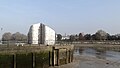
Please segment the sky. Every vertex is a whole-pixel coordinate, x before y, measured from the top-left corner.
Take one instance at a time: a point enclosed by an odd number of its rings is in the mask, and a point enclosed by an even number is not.
[[[0,0],[0,28],[3,28],[0,33],[1,34],[3,34],[5,32],[9,32],[13,33],[18,32],[22,33],[27,34],[31,25],[34,24],[39,23],[43,23],[54,29],[57,32],[55,33],[66,34],[77,34],[81,32],[86,34],[87,33],[93,34],[94,33],[98,30],[102,30],[101,29],[111,34],[115,34],[120,33],[120,12],[120,0]]]

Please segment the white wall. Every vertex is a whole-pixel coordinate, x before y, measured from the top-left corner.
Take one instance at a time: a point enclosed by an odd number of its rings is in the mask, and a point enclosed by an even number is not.
[[[50,45],[54,45],[55,43],[55,31],[54,30],[47,26],[45,26],[45,44],[48,45],[46,44]]]
[[[30,37],[29,39],[31,40],[31,44],[38,44],[39,35],[40,33],[39,34],[40,23],[36,24],[33,24],[30,29],[29,31]],[[45,37],[44,40],[45,38],[44,44],[47,45],[47,44],[50,45],[54,45],[55,43],[55,31],[49,27],[45,25],[45,31],[44,29],[45,33]],[[41,32],[41,31],[40,30],[40,32]]]
[[[38,32],[40,25],[40,23],[36,24],[33,24],[31,28],[31,40],[32,44],[38,44],[38,38],[39,30]]]

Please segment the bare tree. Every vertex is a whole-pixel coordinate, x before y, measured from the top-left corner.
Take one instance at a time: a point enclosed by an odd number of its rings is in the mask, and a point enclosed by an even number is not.
[[[2,41],[10,41],[11,39],[12,34],[9,32],[7,32],[3,34],[2,37]]]
[[[15,41],[27,41],[27,36],[18,32],[17,32],[13,34],[12,35],[12,40]]]
[[[19,32],[15,32],[17,33],[12,34],[12,40],[19,41],[21,41],[21,34]]]
[[[106,33],[106,32],[102,30],[98,30],[95,35],[96,36],[96,40],[106,40],[107,39],[108,33]]]
[[[79,40],[84,40],[84,38],[83,33],[79,33]]]
[[[21,41],[27,41],[28,40],[26,35],[25,34],[21,34]]]

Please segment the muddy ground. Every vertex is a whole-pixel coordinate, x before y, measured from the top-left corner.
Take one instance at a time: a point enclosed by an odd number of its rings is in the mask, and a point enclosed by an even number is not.
[[[118,61],[115,62],[107,60],[95,58],[96,57],[85,56],[81,56],[75,55],[74,58],[74,62],[64,65],[53,67],[49,67],[52,68],[120,68],[120,63],[116,62]]]

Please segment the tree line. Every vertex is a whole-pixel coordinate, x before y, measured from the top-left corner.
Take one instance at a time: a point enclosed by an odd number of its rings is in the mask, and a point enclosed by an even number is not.
[[[66,39],[61,39],[64,37],[60,34],[57,34],[56,40],[59,41],[78,41],[91,40],[96,40],[100,41],[111,40],[115,40],[113,41],[118,40],[120,40],[120,34],[116,35],[111,35],[108,33],[102,30],[98,30],[95,34],[85,34],[85,35],[82,33],[77,34],[73,35],[69,35],[69,40],[68,38]],[[28,41],[28,36],[19,32],[13,33],[13,34],[9,32],[7,32],[3,34],[2,37],[2,41]]]
[[[69,41],[82,41],[89,40],[87,41],[91,40],[93,40],[97,41],[95,40],[99,41],[103,41],[110,40],[110,41],[115,40],[113,41],[118,40],[120,40],[120,35],[119,34],[117,35],[111,35],[108,33],[102,30],[98,30],[95,34],[85,34],[85,35],[82,33],[77,34],[73,35],[71,35],[70,34],[69,39],[62,39],[62,35],[61,34],[57,34],[57,41],[66,41],[64,40]]]
[[[19,32],[17,32],[13,34],[9,32],[7,32],[3,34],[2,37],[2,41],[27,41],[27,35],[23,34]]]

